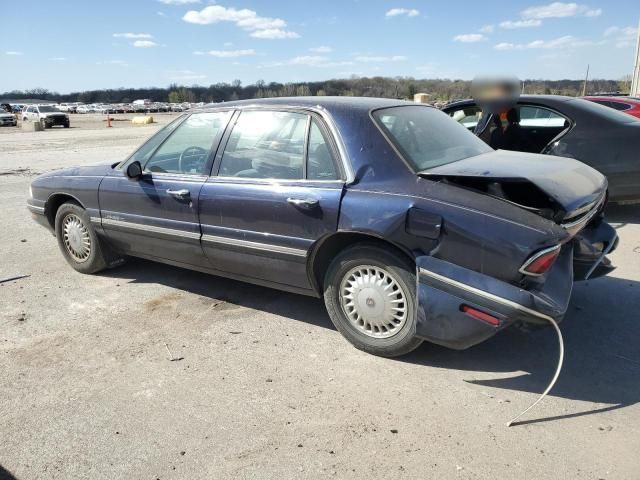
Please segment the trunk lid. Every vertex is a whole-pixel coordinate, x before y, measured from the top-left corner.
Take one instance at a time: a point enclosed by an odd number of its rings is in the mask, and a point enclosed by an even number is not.
[[[438,180],[481,191],[490,195],[497,197],[560,223],[574,220],[586,214],[601,203],[607,190],[607,180],[603,175],[594,169],[574,159],[554,156],[499,150],[461,160],[420,172],[419,176],[438,181]]]

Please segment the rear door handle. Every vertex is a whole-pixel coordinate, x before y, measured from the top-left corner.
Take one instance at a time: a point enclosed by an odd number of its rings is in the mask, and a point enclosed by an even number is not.
[[[319,201],[317,199],[309,198],[290,198],[286,198],[288,203],[297,207],[305,208],[309,209],[317,207],[319,205]]]
[[[190,196],[190,191],[187,189],[183,189],[175,190],[170,189],[166,190],[167,194],[176,198],[183,199],[189,198]]]

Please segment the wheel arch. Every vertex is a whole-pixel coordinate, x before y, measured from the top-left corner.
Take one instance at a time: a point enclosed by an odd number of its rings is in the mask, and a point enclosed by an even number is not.
[[[411,263],[415,264],[415,255],[408,249],[400,245],[373,233],[354,231],[339,231],[323,238],[314,245],[309,256],[307,268],[311,285],[314,291],[318,296],[322,296],[324,288],[324,277],[333,259],[340,252],[346,248],[359,243],[367,243],[389,248],[408,260]]]
[[[48,198],[45,204],[45,210],[44,212],[48,222],[55,232],[55,219],[56,213],[59,208],[62,204],[70,201],[77,204],[84,209],[86,208],[81,201],[76,197],[71,194],[64,192],[57,192],[51,194]]]

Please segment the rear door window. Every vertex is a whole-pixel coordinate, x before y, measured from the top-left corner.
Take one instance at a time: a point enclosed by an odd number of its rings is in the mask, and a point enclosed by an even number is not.
[[[264,111],[243,111],[240,115],[227,142],[220,164],[219,175],[229,177],[283,179],[295,180],[304,178],[304,165],[305,143],[308,123],[311,119],[307,114],[292,112]]]
[[[521,106],[519,110],[520,112],[520,125],[523,127],[564,127],[566,118],[548,109],[534,106]]]
[[[463,108],[451,111],[449,114],[452,118],[470,130],[474,130],[479,121],[481,117],[481,111],[480,107],[474,106],[468,106]]]

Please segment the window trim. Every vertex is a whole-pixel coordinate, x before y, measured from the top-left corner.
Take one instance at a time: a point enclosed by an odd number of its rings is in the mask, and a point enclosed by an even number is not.
[[[324,116],[313,109],[273,105],[252,105],[246,107],[238,108],[228,124],[224,134],[220,141],[211,170],[209,175],[210,179],[220,179],[231,182],[236,181],[247,183],[311,184],[316,183],[326,184],[337,183],[343,184],[353,181],[353,172],[346,166],[348,161],[342,154],[342,150],[333,134],[336,130],[332,130]],[[240,177],[219,175],[222,159],[232,132],[241,114],[246,111],[260,111],[294,113],[305,114],[307,118],[303,163],[303,174],[305,178],[295,179],[261,178]],[[306,167],[308,154],[308,146],[311,122],[312,119],[316,119],[318,125],[328,143],[331,157],[339,177],[338,179],[322,180],[310,180],[306,178]]]

